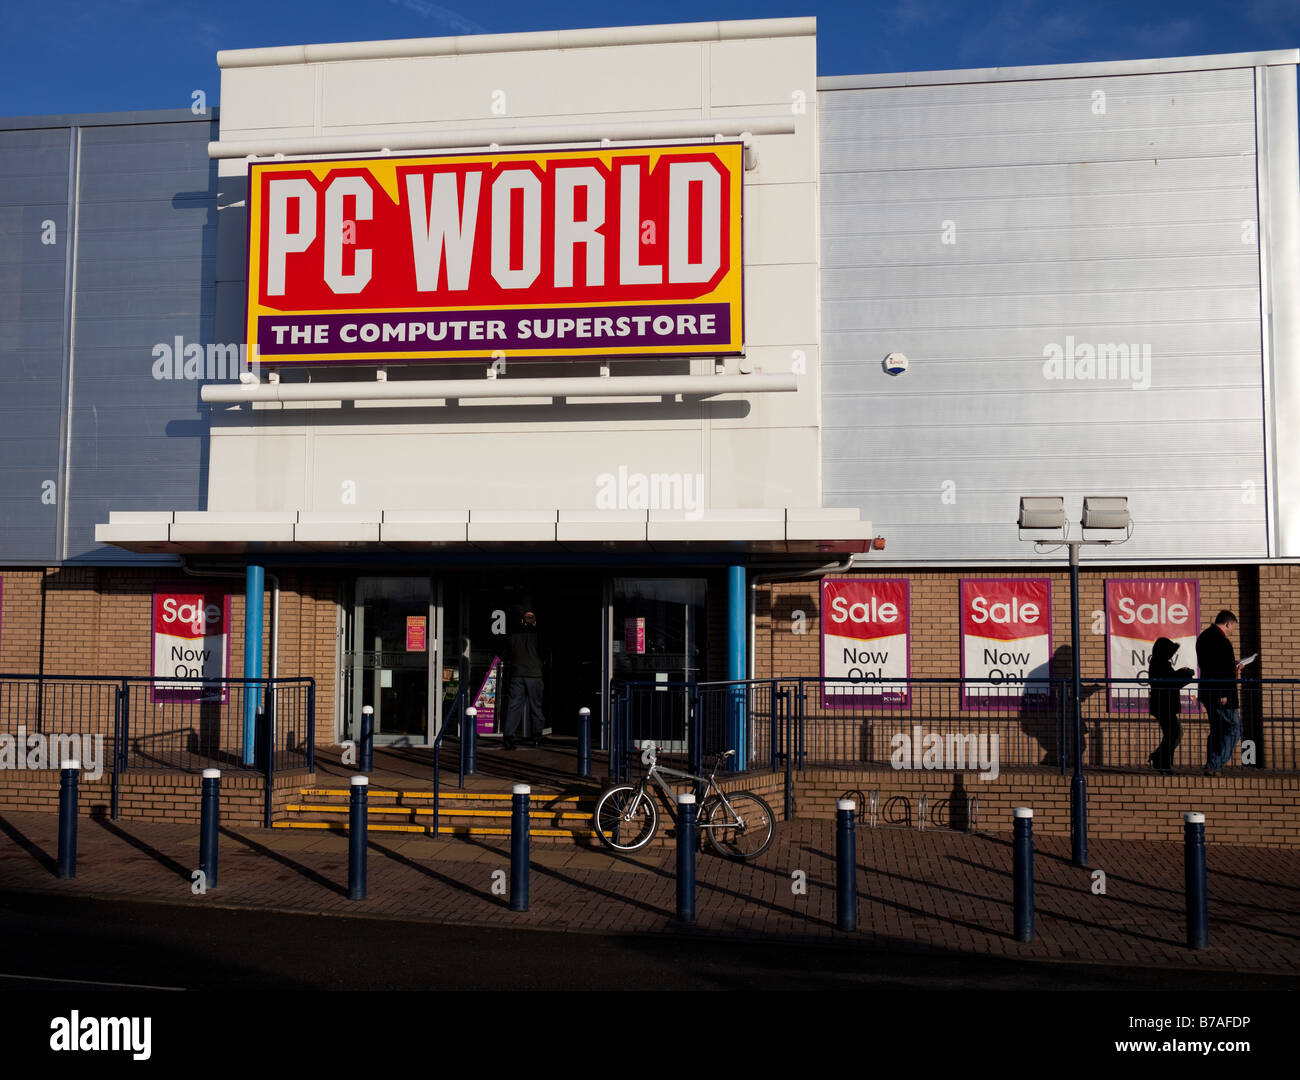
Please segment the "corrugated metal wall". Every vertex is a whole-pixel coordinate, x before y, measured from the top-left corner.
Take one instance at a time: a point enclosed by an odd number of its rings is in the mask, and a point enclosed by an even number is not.
[[[1033,551],[1016,537],[1019,495],[1062,494],[1075,521],[1084,495],[1127,494],[1136,527],[1130,542],[1089,558],[1261,557],[1267,553],[1253,69],[821,91],[820,97],[822,262],[823,478],[826,506],[858,506],[887,538],[889,560],[1025,560]],[[886,375],[881,360],[895,350],[910,358],[906,374]]]
[[[139,561],[141,557],[93,543],[94,526],[112,510],[202,509],[206,499],[207,411],[198,400],[199,379],[155,379],[156,346],[201,345],[211,343],[215,252],[216,171],[205,151],[217,128],[211,119],[151,120],[147,118],[60,118],[26,130],[0,130],[0,274],[9,287],[0,292],[0,362],[5,387],[0,413],[0,562]],[[42,221],[57,222],[57,243],[42,244]],[[71,214],[66,203],[69,190],[78,192]]]
[[[5,386],[0,398],[0,561],[49,559],[54,555],[56,537],[64,366],[64,286],[68,252],[69,129],[0,131],[0,372]]]

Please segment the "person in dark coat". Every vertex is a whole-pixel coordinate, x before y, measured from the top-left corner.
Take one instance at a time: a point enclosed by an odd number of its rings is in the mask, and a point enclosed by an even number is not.
[[[1231,757],[1242,730],[1239,709],[1237,678],[1240,669],[1230,636],[1237,628],[1238,620],[1233,612],[1224,609],[1218,613],[1214,623],[1203,631],[1197,639],[1196,651],[1199,670],[1198,699],[1206,710],[1209,720],[1205,775],[1219,776]]]
[[[1149,757],[1149,762],[1157,772],[1171,773],[1174,754],[1182,738],[1182,727],[1178,718],[1181,711],[1181,689],[1195,677],[1194,669],[1187,667],[1175,669],[1173,665],[1179,646],[1168,637],[1160,637],[1153,643],[1149,667],[1149,681],[1150,691],[1149,712],[1157,720],[1163,735],[1161,743]]]
[[[545,722],[542,705],[543,691],[543,670],[539,647],[536,615],[531,611],[526,611],[508,639],[505,660],[507,685],[505,721],[502,728],[504,750],[514,750],[518,739],[536,746],[540,741]],[[528,727],[524,728],[525,704],[528,712]]]

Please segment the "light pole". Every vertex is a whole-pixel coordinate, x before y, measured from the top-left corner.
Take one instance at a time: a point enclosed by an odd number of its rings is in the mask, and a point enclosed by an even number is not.
[[[1068,526],[1062,497],[1021,497],[1018,523],[1020,540],[1033,539],[1036,549],[1045,553],[1065,545],[1069,550],[1072,665],[1073,774],[1071,784],[1071,827],[1072,861],[1078,867],[1087,867],[1087,809],[1086,782],[1082,765],[1082,732],[1079,591],[1079,548],[1085,544],[1106,545],[1125,542],[1133,532],[1126,497],[1084,497],[1081,523],[1081,539],[1068,539]],[[1087,539],[1086,534],[1089,529],[1106,532],[1123,531],[1123,539]],[[1025,532],[1055,534],[1059,529],[1060,537],[1025,536]]]

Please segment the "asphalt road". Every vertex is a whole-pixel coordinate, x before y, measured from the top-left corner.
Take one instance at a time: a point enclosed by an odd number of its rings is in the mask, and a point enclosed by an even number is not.
[[[1006,1044],[1036,1059],[1168,1058],[1168,1053],[1120,1051],[1120,1041],[1158,1034],[1138,1025],[1210,1015],[1251,1017],[1249,1031],[1165,1030],[1159,1038],[1249,1037],[1249,1050],[1232,1049],[1255,1065],[1286,1061],[1293,1049],[1290,996],[1262,991],[1300,988],[1300,977],[1020,961],[919,949],[884,952],[852,943],[787,943],[706,936],[685,928],[680,934],[620,935],[492,928],[0,891],[0,1042],[5,1066],[84,1075],[106,1064],[115,1069],[319,1067],[333,1075],[370,1073],[410,1057],[432,1068],[465,1058],[494,1062],[507,1069],[532,1068],[541,1063],[628,1061],[655,1051],[720,1051],[730,1066],[756,1064],[765,1074],[844,1054],[870,1054],[887,1043],[919,1066],[969,1065],[974,1053]],[[832,990],[793,1010],[763,999],[660,995],[651,1009],[617,1010],[599,995],[427,993],[431,991],[629,990]],[[52,1048],[60,1025],[96,1025],[102,1017],[142,1024],[144,1061],[129,1049]],[[327,996],[299,992],[319,989],[391,992]],[[1180,1049],[1174,1059],[1205,1058],[1201,1050]]]
[[[0,989],[140,988],[221,991],[326,989],[376,990],[785,989],[1075,990],[1079,989],[1180,990],[1297,989],[1300,978],[1200,971],[1018,961],[923,949],[883,952],[843,944],[785,943],[703,936],[685,929],[680,935],[610,935],[456,926],[367,918],[312,915],[0,891],[3,938]]]

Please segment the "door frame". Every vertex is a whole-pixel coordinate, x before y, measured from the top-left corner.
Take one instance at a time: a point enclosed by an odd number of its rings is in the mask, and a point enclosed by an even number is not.
[[[431,746],[436,734],[440,717],[441,703],[434,700],[435,684],[441,693],[441,669],[436,665],[441,653],[441,626],[440,579],[428,574],[385,574],[368,573],[357,575],[352,582],[351,597],[350,642],[352,646],[351,701],[344,703],[343,732],[346,736],[351,718],[358,736],[364,692],[365,619],[364,614],[363,582],[390,580],[426,581],[429,599],[426,611],[426,685],[427,701],[423,741],[415,742],[417,736],[409,734],[383,734],[379,730],[381,720],[380,703],[376,701],[374,746]],[[349,636],[345,628],[340,668],[342,674],[344,659],[348,653]],[[358,641],[363,647],[357,649]]]

